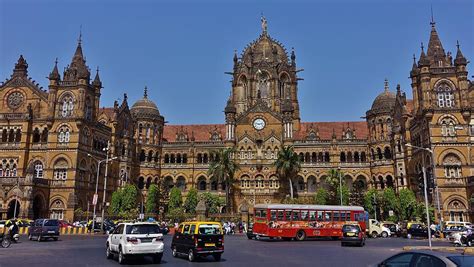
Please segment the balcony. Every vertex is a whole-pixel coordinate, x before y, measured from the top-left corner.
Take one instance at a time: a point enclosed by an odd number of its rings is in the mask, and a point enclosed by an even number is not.
[[[444,186],[455,187],[461,186],[465,186],[466,184],[466,179],[465,177],[462,177],[458,178],[445,178],[444,181]]]
[[[44,178],[33,178],[33,183],[36,185],[44,185],[48,186],[49,184],[49,180]]]
[[[20,143],[18,142],[13,143],[13,142],[11,143],[4,143],[0,144],[0,149],[19,149],[20,147]]]
[[[24,185],[26,182],[26,178],[24,177],[1,177],[0,180],[0,184],[7,185],[16,185],[18,182],[20,185]]]

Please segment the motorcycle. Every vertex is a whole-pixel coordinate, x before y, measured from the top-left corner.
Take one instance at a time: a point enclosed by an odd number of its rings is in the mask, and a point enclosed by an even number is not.
[[[9,239],[14,242],[17,243],[19,240],[20,235],[18,233],[18,226],[15,224],[14,224],[9,227]]]
[[[6,248],[10,247],[11,243],[10,237],[9,236],[5,234],[5,227],[3,227],[3,231],[4,232],[0,233],[0,243],[1,247]]]
[[[474,235],[472,234],[468,234],[465,232],[461,232],[454,235],[454,240],[453,242],[454,246],[459,247],[471,247],[473,244]]]

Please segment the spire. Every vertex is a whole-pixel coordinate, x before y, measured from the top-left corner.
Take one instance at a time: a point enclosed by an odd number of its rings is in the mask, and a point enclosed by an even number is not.
[[[410,76],[413,77],[417,75],[418,71],[418,66],[416,62],[416,57],[414,53],[413,55],[413,63],[412,68],[410,72]]]
[[[384,91],[385,93],[389,92],[389,85],[388,80],[389,79],[385,78],[384,83]]]
[[[436,24],[432,15],[430,24],[431,26],[430,40],[429,41],[427,51],[427,56],[431,58],[433,57],[437,57],[436,60],[440,57],[445,57],[446,55],[443,47],[438,34],[436,30],[435,24]]]
[[[146,99],[148,98],[148,93],[147,92],[148,90],[146,85],[144,89],[144,94],[143,98]]]
[[[292,47],[291,56],[291,62],[292,66],[293,66],[297,65],[295,63],[296,56],[295,55],[294,47]]]
[[[58,59],[56,58],[54,67],[52,71],[49,76],[49,80],[60,80],[60,76],[57,65],[58,61]]]
[[[424,46],[422,41],[421,46],[421,51],[420,58],[418,62],[419,66],[429,66],[430,63],[429,60],[426,55],[424,51]]]
[[[16,64],[13,72],[13,76],[22,77],[27,77],[27,71],[28,65],[26,61],[21,54]]]
[[[234,65],[236,65],[238,61],[237,50],[234,50],[234,54],[233,59]]]
[[[227,102],[227,104],[224,111],[226,113],[236,113],[236,109],[234,105],[233,105],[230,96]]]
[[[467,65],[467,61],[463,54],[462,53],[460,49],[460,45],[458,40],[457,42],[457,50],[456,57],[454,61],[455,65]]]
[[[64,73],[64,80],[67,81],[75,81],[79,79],[84,79],[89,80],[90,76],[90,72],[88,68],[85,63],[86,63],[86,61],[83,55],[82,48],[82,29],[81,29],[78,40],[78,43],[74,54],[71,63],[68,67]]]
[[[97,67],[96,71],[96,75],[92,84],[95,86],[99,87],[100,89],[102,86],[102,85],[99,75],[99,67]]]

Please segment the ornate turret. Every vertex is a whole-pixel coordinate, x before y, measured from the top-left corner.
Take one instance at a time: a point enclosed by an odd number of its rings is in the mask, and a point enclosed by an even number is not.
[[[224,113],[234,113],[234,114],[236,113],[236,109],[234,105],[232,103],[231,99],[229,98],[227,102],[227,104],[224,111],[226,112]]]
[[[421,44],[421,51],[420,58],[418,62],[419,67],[428,66],[430,65],[430,62],[426,55],[424,51],[424,46],[422,42]]]
[[[22,77],[26,78],[27,76],[27,71],[28,65],[26,61],[21,54],[20,56],[16,64],[15,63],[15,68],[14,68],[12,77]]]
[[[412,70],[410,72],[410,76],[412,77],[416,76],[419,72],[418,66],[417,66],[415,54],[413,54],[413,61]]]
[[[295,58],[296,59],[294,48],[295,47],[292,47],[291,56],[291,64],[293,67],[296,66]]]
[[[67,68],[64,73],[64,80],[67,81],[76,81],[80,79],[84,79],[88,81],[89,81],[90,77],[90,73],[89,69],[85,63],[86,63],[86,61],[83,55],[81,42],[82,43],[81,34],[78,41],[78,44],[70,65]]]
[[[52,71],[49,75],[49,80],[52,81],[58,81],[60,80],[60,76],[57,65],[58,61],[56,57],[55,64]]]
[[[467,65],[467,60],[462,53],[460,49],[459,41],[457,41],[457,50],[456,57],[454,61],[455,66],[462,65]]]
[[[102,89],[102,83],[99,76],[99,67],[97,67],[96,74],[96,75],[92,84],[96,87],[100,89],[101,87]]]

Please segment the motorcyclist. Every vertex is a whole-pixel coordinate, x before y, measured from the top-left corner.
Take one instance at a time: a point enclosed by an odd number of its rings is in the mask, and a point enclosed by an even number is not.
[[[16,235],[17,235],[19,231],[19,227],[17,221],[15,220],[8,220],[5,224],[5,226],[7,226],[9,230],[9,234],[10,240],[15,241],[16,241],[15,236]]]

